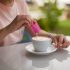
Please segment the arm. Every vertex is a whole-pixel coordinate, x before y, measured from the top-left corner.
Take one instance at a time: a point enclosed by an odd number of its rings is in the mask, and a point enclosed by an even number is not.
[[[26,28],[29,33],[33,36],[37,36],[35,35],[42,36],[46,36],[47,37],[48,35],[48,38],[51,33],[49,33],[41,29],[37,22],[33,20],[31,24],[32,25],[28,24],[27,23]]]
[[[1,29],[0,32],[0,46],[3,46],[4,44],[4,39],[9,33],[8,29],[6,28],[8,27]]]
[[[6,28],[8,27],[1,29],[0,32],[0,42],[3,41],[4,38],[9,34],[9,30]]]
[[[0,44],[3,44],[4,42],[4,38],[11,33],[13,33],[13,32],[18,30],[25,25],[23,24],[26,23],[31,22],[29,21],[27,22],[27,18],[26,20],[27,16],[19,15],[17,16],[16,17],[7,27],[6,27],[0,30]]]
[[[50,37],[51,38],[53,43],[55,43],[55,47],[59,49],[66,48],[70,45],[70,40],[69,42],[63,34],[59,35],[61,34],[50,33],[43,30],[39,30],[41,31],[37,34],[40,36]]]
[[[35,35],[41,36],[50,37],[51,38],[53,43],[55,43],[55,46],[58,48],[65,48],[69,46],[70,44],[70,42],[66,39],[64,35],[59,35],[54,33],[50,33],[45,31],[41,29],[37,23],[38,22],[33,23],[33,21],[31,25],[29,24],[26,25],[27,30],[29,31],[32,36],[37,36]]]
[[[53,33],[47,32],[41,29],[39,33],[38,32],[38,36],[42,36],[49,37],[51,36],[49,35]]]

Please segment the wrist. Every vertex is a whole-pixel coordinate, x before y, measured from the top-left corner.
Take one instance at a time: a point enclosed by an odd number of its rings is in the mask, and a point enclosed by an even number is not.
[[[54,33],[48,33],[48,35],[47,33],[48,37],[54,37],[58,34]]]

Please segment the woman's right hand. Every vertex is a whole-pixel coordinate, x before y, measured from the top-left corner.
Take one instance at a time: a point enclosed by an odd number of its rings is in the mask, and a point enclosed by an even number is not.
[[[51,39],[52,37],[52,41],[56,48],[60,49],[65,48],[66,48],[70,45],[70,41],[68,41],[66,37],[62,34],[56,34],[52,33],[54,34],[50,33],[49,36]]]
[[[17,15],[19,16],[15,16],[17,17],[12,21],[10,25],[7,26],[7,28],[9,31],[11,33],[19,29],[25,25],[25,24],[29,24],[33,22],[31,21],[29,15]]]

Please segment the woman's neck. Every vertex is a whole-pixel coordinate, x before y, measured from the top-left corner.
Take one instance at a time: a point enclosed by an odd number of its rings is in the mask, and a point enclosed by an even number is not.
[[[1,3],[5,5],[10,7],[13,6],[14,2],[14,0],[0,0],[0,4]]]

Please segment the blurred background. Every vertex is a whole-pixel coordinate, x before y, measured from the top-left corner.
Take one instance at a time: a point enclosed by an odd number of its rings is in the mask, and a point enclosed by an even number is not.
[[[70,0],[26,0],[29,7],[29,11],[31,16],[35,19],[36,19],[40,26],[40,27],[46,31],[53,32],[60,34],[70,35]]]

